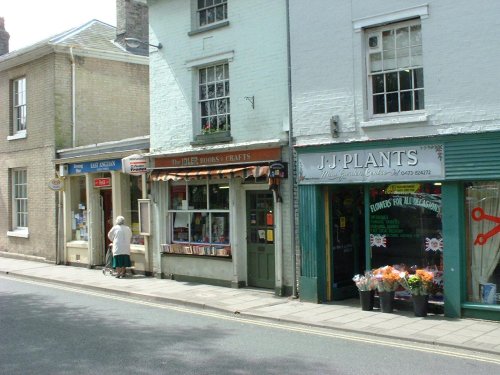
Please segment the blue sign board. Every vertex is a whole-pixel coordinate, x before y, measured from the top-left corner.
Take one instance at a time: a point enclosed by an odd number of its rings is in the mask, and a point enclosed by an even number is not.
[[[121,159],[111,159],[109,160],[105,160],[88,162],[76,163],[68,165],[68,173],[73,174],[90,173],[107,171],[118,170],[122,170],[122,163]]]

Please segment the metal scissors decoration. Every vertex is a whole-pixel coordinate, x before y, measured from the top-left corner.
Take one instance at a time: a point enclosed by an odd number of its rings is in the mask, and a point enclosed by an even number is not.
[[[479,207],[477,207],[472,210],[472,216],[473,220],[478,221],[487,220],[497,224],[496,226],[486,233],[482,233],[478,234],[475,240],[474,245],[484,245],[488,240],[488,239],[492,237],[498,233],[500,233],[500,217],[496,217],[491,215],[486,214],[484,210]]]

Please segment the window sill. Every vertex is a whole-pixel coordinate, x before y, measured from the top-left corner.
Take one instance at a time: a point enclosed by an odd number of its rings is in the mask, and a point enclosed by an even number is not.
[[[132,244],[131,243],[130,250],[131,248],[131,253],[138,254],[145,254],[145,247],[144,245]]]
[[[211,144],[232,142],[232,136],[231,136],[229,131],[223,131],[225,132],[220,132],[208,134],[199,134],[195,136],[195,140],[190,144],[194,146]]]
[[[484,304],[468,302],[467,303],[463,303],[462,306],[464,308],[479,310],[500,310],[500,305],[498,304]]]
[[[10,237],[29,238],[29,234],[28,229],[25,229],[21,230],[8,231],[6,235]]]
[[[377,127],[399,125],[416,124],[423,123],[428,121],[428,116],[424,112],[420,114],[408,115],[390,116],[392,117],[374,118],[360,123],[360,126],[364,128]]]
[[[26,130],[24,130],[16,133],[7,137],[7,141],[14,140],[27,138],[27,134]]]
[[[198,29],[188,32],[188,36],[192,36],[210,31],[215,30],[220,28],[225,27],[229,25],[229,21],[226,20],[219,23],[206,26],[198,28]]]
[[[66,246],[68,247],[77,248],[88,248],[88,242],[86,241],[76,240],[72,240],[74,241],[67,242]]]

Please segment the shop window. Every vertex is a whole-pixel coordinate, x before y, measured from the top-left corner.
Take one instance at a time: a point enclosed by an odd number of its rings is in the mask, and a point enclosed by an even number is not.
[[[472,182],[465,187],[466,207],[467,261],[468,299],[471,302],[489,304],[496,304],[500,303],[499,287],[500,283],[500,181],[490,181],[488,182]]]
[[[171,185],[170,190],[170,197],[169,214],[172,220],[171,235],[172,243],[163,245],[163,251],[167,253],[218,256],[223,256],[227,257],[231,255],[230,244],[229,184],[203,183],[187,183],[180,185]]]
[[[86,181],[85,176],[71,177],[71,218],[72,240],[83,241],[88,241],[88,219],[87,214]]]
[[[139,209],[138,205],[139,199],[143,198],[142,191],[142,176],[130,176],[130,208],[131,229],[133,234],[131,243],[133,244],[144,245],[144,236],[140,234],[140,230]]]
[[[426,268],[434,273],[435,281],[434,289],[432,292],[434,299],[442,299],[443,267],[443,246],[441,212],[441,188],[440,184],[424,183],[414,183],[410,184],[393,184],[370,188],[369,218],[370,226],[370,242],[373,268],[389,265],[407,269]]]

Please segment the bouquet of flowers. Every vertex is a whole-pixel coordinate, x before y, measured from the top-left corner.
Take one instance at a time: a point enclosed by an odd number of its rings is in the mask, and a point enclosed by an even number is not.
[[[370,291],[375,289],[375,280],[373,274],[369,271],[365,271],[365,275],[358,274],[354,276],[352,280],[354,281],[359,291]]]
[[[391,292],[396,290],[399,286],[400,278],[401,278],[400,274],[401,272],[391,266],[385,266],[373,270],[373,274],[375,278],[376,282],[376,287],[379,292]]]
[[[428,271],[424,269],[417,269],[414,274],[410,274],[406,272],[401,273],[401,279],[400,281],[401,285],[413,295],[427,295],[431,290],[433,286],[433,280],[434,276],[433,273]]]

